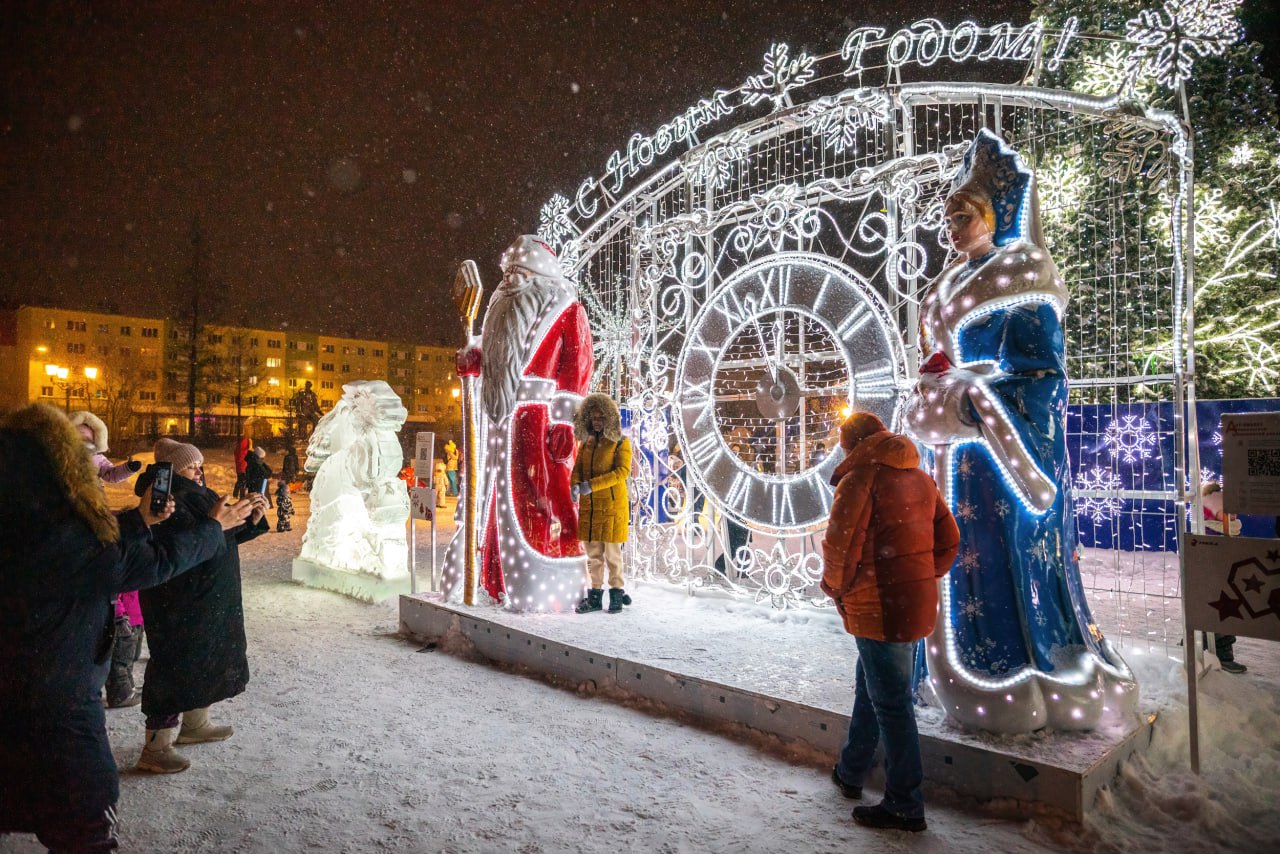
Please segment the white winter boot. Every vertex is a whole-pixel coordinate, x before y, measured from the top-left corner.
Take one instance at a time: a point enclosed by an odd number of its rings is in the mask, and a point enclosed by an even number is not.
[[[231,737],[234,731],[230,725],[222,726],[212,724],[209,719],[209,706],[184,712],[182,716],[181,730],[176,740],[178,744],[192,744],[221,741]]]
[[[178,773],[185,770],[190,766],[190,762],[173,748],[178,732],[177,727],[155,730],[147,730],[144,749],[135,767],[139,771],[164,774]]]

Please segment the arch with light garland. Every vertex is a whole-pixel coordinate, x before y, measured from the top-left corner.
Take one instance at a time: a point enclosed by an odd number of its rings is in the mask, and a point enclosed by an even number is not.
[[[1107,41],[1080,32],[1076,22],[946,26],[929,18],[890,33],[879,27],[857,27],[828,54],[810,55],[777,43],[765,54],[761,71],[733,89],[717,91],[648,135],[636,134],[607,160],[604,173],[544,205],[540,230],[578,281],[597,340],[597,383],[624,401],[644,464],[634,468],[636,525],[628,551],[631,573],[768,601],[778,607],[828,605],[818,588],[824,475],[833,464],[834,430],[846,405],[885,409],[892,421],[916,374],[915,333],[920,294],[946,261],[940,231],[943,196],[968,141],[984,126],[1002,135],[1038,174],[1047,242],[1071,289],[1068,354],[1074,406],[1087,407],[1098,436],[1072,437],[1123,451],[1077,475],[1077,520],[1084,529],[1127,513],[1178,530],[1183,500],[1198,493],[1199,465],[1181,414],[1195,395],[1185,367],[1190,363],[1191,141],[1179,117],[1143,106],[1134,95],[1152,85],[1181,86],[1196,56],[1220,51],[1238,35],[1233,3],[1174,3],[1140,15]],[[1116,590],[1132,584],[1135,561],[1118,549],[1096,549],[1085,581],[1091,589]],[[794,257],[817,259],[843,274],[788,298],[778,289]],[[844,306],[868,305],[853,336],[820,310],[833,297]],[[1116,228],[1077,234],[1071,212],[1083,206]],[[1138,571],[1145,586],[1174,589],[1165,563]],[[993,83],[955,83],[948,75],[980,62]],[[1134,412],[1163,402],[1173,417],[1151,425]],[[1149,223],[1147,239],[1116,245],[1136,219]],[[1178,478],[1152,489],[1150,471],[1172,469]]]

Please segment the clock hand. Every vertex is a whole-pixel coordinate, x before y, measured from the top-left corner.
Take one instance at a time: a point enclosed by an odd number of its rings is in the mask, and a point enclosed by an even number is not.
[[[769,349],[763,335],[758,316],[753,315],[751,319],[761,346],[761,352],[765,359],[767,366],[770,365],[769,354]],[[778,380],[777,367],[771,367],[770,372],[771,377],[775,384]]]
[[[783,325],[781,319],[775,319],[773,327],[773,332],[775,344],[774,354],[775,358],[774,363],[774,372],[775,382],[779,381],[780,371],[784,361],[784,355],[783,350],[784,346],[783,329]]]

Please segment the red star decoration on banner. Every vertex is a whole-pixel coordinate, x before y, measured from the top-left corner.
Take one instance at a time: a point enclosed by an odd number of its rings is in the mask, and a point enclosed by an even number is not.
[[[1229,596],[1228,591],[1222,590],[1218,600],[1210,603],[1211,606],[1218,610],[1220,620],[1224,620],[1228,617],[1242,618],[1240,611],[1242,600],[1235,599]]]

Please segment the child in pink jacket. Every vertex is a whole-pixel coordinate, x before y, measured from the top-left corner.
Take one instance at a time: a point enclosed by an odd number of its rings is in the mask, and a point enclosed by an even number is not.
[[[109,483],[120,483],[140,471],[141,463],[131,460],[118,464],[113,464],[106,456],[108,449],[108,431],[104,422],[89,411],[80,411],[72,414],[70,419],[90,452],[92,461],[100,479]]]

